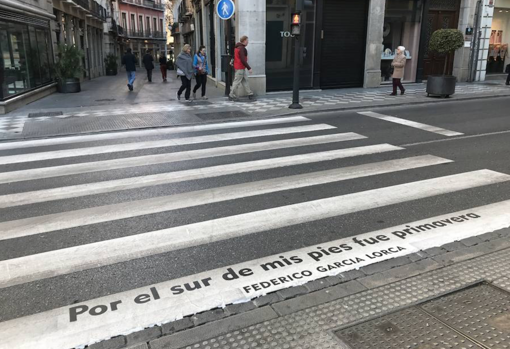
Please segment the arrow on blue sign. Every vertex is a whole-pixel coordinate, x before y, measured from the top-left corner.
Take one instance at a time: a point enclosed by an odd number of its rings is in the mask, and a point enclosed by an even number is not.
[[[223,20],[227,20],[231,18],[234,15],[235,11],[235,5],[233,1],[231,0],[220,0],[217,4],[216,11],[219,18]]]

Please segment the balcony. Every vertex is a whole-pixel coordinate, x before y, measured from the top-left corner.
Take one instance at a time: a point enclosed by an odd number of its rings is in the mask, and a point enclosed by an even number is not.
[[[105,8],[95,1],[90,1],[90,9],[89,9],[92,15],[93,16],[103,21],[106,21],[106,16],[107,12],[106,8]]]
[[[157,31],[143,31],[131,30],[127,30],[127,37],[132,38],[153,39],[164,39],[165,37],[163,32]]]
[[[165,6],[160,2],[155,1],[151,0],[121,0],[122,3],[125,3],[154,9],[163,11],[165,10]]]

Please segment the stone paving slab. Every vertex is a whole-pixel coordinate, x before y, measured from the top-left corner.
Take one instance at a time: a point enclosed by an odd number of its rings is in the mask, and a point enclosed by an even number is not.
[[[42,109],[46,112],[60,112],[63,115],[29,118],[28,113],[36,111],[41,113],[41,110],[24,109],[0,117],[0,139],[11,139],[70,134],[130,129],[137,128],[158,127],[242,119],[246,116],[250,118],[307,114],[318,112],[354,110],[359,109],[391,107],[406,105],[415,105],[441,102],[441,103],[457,101],[510,96],[510,89],[503,85],[493,84],[459,84],[456,94],[449,99],[427,98],[423,84],[408,86],[405,96],[390,96],[386,87],[371,89],[350,89],[304,92],[302,96],[303,109],[299,110],[287,109],[292,100],[289,94],[268,95],[255,101],[230,102],[224,98],[213,98],[206,102],[184,103],[173,100],[151,101],[136,104],[108,105],[68,108],[58,108],[58,103],[51,104],[51,108]],[[160,120],[166,117],[165,121]],[[38,134],[37,129],[41,130]]]

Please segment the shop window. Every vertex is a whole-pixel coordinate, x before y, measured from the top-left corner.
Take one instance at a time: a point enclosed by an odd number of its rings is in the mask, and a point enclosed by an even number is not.
[[[407,60],[405,72],[404,81],[415,81],[417,68],[422,16],[423,8],[423,1],[419,0],[387,0],[386,5],[383,32],[383,51],[381,59],[381,78],[382,82],[391,80],[391,63],[396,53],[396,49],[400,46],[406,47],[406,54]]]
[[[22,93],[42,85],[51,81],[50,66],[50,55],[51,49],[48,29],[38,28],[24,24],[0,21],[0,81],[1,85],[0,90],[0,100],[4,100],[8,98]]]
[[[290,26],[291,14],[295,9],[295,0],[267,0],[266,4],[267,8],[266,37],[266,64],[267,90],[287,90],[292,88],[293,81],[294,61],[294,46],[295,38],[290,35]],[[306,55],[300,68],[300,84],[302,88],[311,88],[313,81],[313,64],[314,48],[315,26],[315,9],[306,9],[302,14],[302,30],[300,38],[302,47],[306,48]]]
[[[489,45],[488,60],[486,70],[487,74],[500,74],[506,72],[506,67],[510,62],[508,51],[508,49],[510,38],[510,8],[495,8]]]

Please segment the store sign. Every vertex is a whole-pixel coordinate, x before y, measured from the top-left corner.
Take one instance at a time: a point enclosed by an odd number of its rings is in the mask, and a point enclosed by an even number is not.
[[[292,37],[296,37],[293,35],[288,31],[280,31],[281,37],[287,37],[285,38]]]

